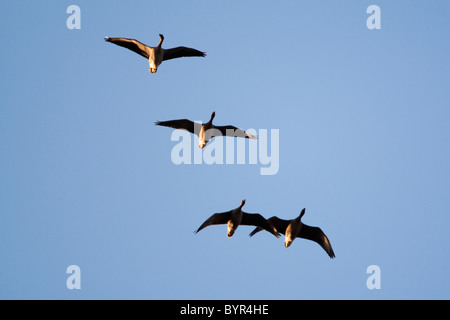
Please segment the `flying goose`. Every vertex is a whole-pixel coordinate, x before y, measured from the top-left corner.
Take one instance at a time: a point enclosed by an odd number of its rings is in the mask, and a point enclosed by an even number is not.
[[[288,248],[297,237],[306,239],[311,240],[316,242],[326,251],[330,258],[334,258],[335,256],[334,252],[328,238],[319,227],[312,227],[302,223],[301,220],[302,216],[306,213],[304,208],[296,219],[288,220],[284,220],[274,216],[267,220],[281,233],[285,235],[285,247]],[[257,226],[250,234],[251,237],[258,232],[264,230]]]
[[[195,232],[196,233],[208,226],[213,225],[223,224],[227,224],[227,235],[229,238],[232,237],[235,231],[239,225],[249,225],[256,226],[269,232],[276,236],[277,238],[280,236],[277,231],[272,224],[261,215],[257,213],[247,213],[242,211],[242,208],[245,204],[246,200],[245,199],[241,201],[240,206],[235,209],[226,212],[220,213],[215,213],[204,222]]]
[[[199,138],[199,148],[201,149],[205,148],[206,144],[214,137],[219,136],[227,136],[247,138],[253,139],[257,139],[256,137],[248,133],[243,130],[231,125],[223,126],[215,126],[212,122],[215,116],[215,112],[212,112],[210,120],[207,123],[203,124],[194,123],[194,122],[187,119],[183,119],[166,121],[155,121],[156,125],[169,127],[177,129],[183,129],[188,131],[198,136]]]
[[[159,34],[160,38],[159,44],[155,47],[151,47],[144,44],[134,39],[120,38],[115,38],[105,37],[105,41],[110,42],[115,44],[129,49],[135,52],[148,59],[150,67],[149,70],[152,73],[156,73],[158,67],[163,61],[172,59],[176,58],[185,57],[196,56],[203,57],[207,54],[198,50],[182,46],[169,49],[164,49],[161,47],[164,37],[162,34]]]

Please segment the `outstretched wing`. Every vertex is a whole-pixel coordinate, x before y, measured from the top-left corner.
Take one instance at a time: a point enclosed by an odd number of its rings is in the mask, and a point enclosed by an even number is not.
[[[231,211],[227,211],[229,212],[220,213],[216,213],[214,214],[205,221],[195,232],[196,233],[197,233],[201,230],[211,225],[226,224],[231,217]]]
[[[206,53],[195,49],[181,46],[179,47],[168,49],[164,49],[163,61],[182,57],[193,57],[191,56],[205,57]]]
[[[298,237],[314,241],[320,245],[327,253],[330,257],[330,258],[334,258],[335,256],[334,252],[328,238],[324,233],[319,227],[313,227],[303,224],[298,235],[296,236]]]
[[[275,216],[271,217],[272,218],[267,219],[275,228],[277,231],[278,232],[284,235],[288,225],[290,221],[281,219]],[[257,233],[265,229],[258,227],[256,228],[248,235],[252,236]]]
[[[195,124],[194,122],[187,119],[178,119],[180,120],[160,121],[155,121],[155,124],[160,126],[164,126],[176,129],[186,130],[198,136],[199,134],[200,129],[201,125],[199,124]]]
[[[261,215],[257,213],[247,213],[243,212],[242,221],[241,220],[241,225],[251,225],[256,226],[269,232],[276,236],[277,238],[280,236],[276,228],[266,219]]]
[[[115,38],[105,37],[105,41],[113,43],[119,46],[121,46],[133,51],[146,58],[147,60],[149,57],[149,50],[150,48],[146,45],[134,39],[120,38]]]
[[[219,131],[220,131],[221,135],[224,136],[238,137],[254,139],[254,140],[258,139],[256,137],[243,130],[231,125],[226,125],[228,126],[215,126],[213,127]]]

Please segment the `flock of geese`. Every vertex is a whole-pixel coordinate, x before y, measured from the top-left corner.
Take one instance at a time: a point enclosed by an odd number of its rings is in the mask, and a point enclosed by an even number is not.
[[[312,227],[303,223],[301,219],[305,213],[305,209],[302,210],[297,218],[289,220],[281,219],[275,216],[268,219],[257,213],[247,213],[241,210],[247,200],[242,200],[240,206],[224,213],[216,213],[209,217],[195,232],[196,233],[209,226],[227,224],[227,236],[232,237],[239,225],[255,226],[256,228],[248,235],[252,236],[263,230],[269,232],[279,239],[281,232],[285,237],[284,247],[288,248],[296,238],[300,238],[310,240],[316,242],[323,248],[330,258],[334,258],[335,255],[329,240],[323,231],[318,227]],[[181,46],[169,49],[162,48],[162,44],[164,40],[164,36],[159,34],[160,39],[159,44],[155,47],[148,46],[134,39],[105,37],[105,41],[124,47],[148,59],[150,73],[156,73],[161,63],[167,60],[184,57],[205,57],[206,53],[192,48]],[[196,135],[199,139],[199,148],[203,149],[211,138],[218,136],[225,136],[238,137],[252,139],[258,138],[232,125],[220,126],[213,125],[213,120],[216,112],[212,112],[211,117],[209,121],[201,125],[187,119],[183,119],[164,121],[156,121],[155,124],[161,126],[184,130]]]

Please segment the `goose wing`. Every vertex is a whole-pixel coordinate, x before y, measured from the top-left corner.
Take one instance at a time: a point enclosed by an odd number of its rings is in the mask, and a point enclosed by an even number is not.
[[[226,224],[231,218],[231,211],[227,211],[229,212],[217,213],[214,214],[206,220],[195,232],[196,233],[197,233],[201,230],[211,225]]]
[[[121,46],[133,51],[146,58],[147,60],[149,57],[149,50],[150,48],[146,45],[134,39],[122,38],[115,38],[105,37],[105,41],[113,43],[119,46]]]
[[[191,56],[205,57],[206,53],[195,49],[181,46],[179,47],[168,49],[164,49],[163,61],[182,57],[193,57]]]
[[[281,219],[275,216],[271,217],[272,218],[267,219],[275,228],[277,231],[278,232],[284,235],[288,225],[289,225],[290,221]],[[265,229],[258,227],[256,228],[248,235],[252,236],[257,233]]]
[[[160,121],[155,121],[155,124],[160,126],[164,126],[176,129],[186,130],[198,136],[199,134],[200,129],[201,125],[197,124],[197,126],[194,122],[187,119],[178,119],[180,120]]]
[[[224,126],[214,126],[214,128],[218,130],[221,134],[223,136],[228,136],[237,137],[248,138],[256,140],[257,138],[254,136],[243,130],[231,125],[228,125]]]
[[[266,219],[261,215],[257,213],[247,213],[243,212],[242,221],[241,220],[241,225],[248,225],[257,226],[256,230],[257,229],[260,228],[261,230],[265,230],[271,233],[277,237],[278,238],[280,236],[276,228],[271,222]],[[251,237],[254,234],[250,234]]]
[[[296,236],[298,237],[314,241],[320,245],[327,253],[330,257],[330,258],[334,258],[335,256],[334,252],[328,238],[324,233],[319,227],[313,227],[303,224],[298,235]]]

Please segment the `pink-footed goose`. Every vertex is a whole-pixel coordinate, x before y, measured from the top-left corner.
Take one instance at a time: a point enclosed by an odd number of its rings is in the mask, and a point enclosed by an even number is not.
[[[253,139],[257,139],[256,137],[248,133],[243,130],[231,125],[221,126],[215,126],[212,122],[215,116],[215,112],[212,112],[210,120],[206,123],[202,124],[196,123],[192,121],[187,119],[183,119],[166,121],[155,121],[155,125],[170,127],[172,128],[186,130],[198,136],[199,138],[199,148],[203,149],[211,138],[218,136],[224,136],[239,137]]]
[[[288,248],[297,237],[306,239],[314,241],[320,245],[326,252],[330,258],[334,258],[335,256],[333,249],[328,238],[324,233],[319,227],[312,227],[305,224],[301,222],[301,218],[305,213],[305,209],[303,209],[298,217],[294,219],[290,220],[284,220],[274,216],[268,219],[267,219],[277,230],[279,232],[285,235],[285,247]],[[264,230],[257,226],[250,234],[251,237],[258,232]]]
[[[159,44],[155,47],[151,47],[144,44],[134,39],[122,38],[117,38],[105,37],[105,41],[113,43],[131,50],[148,59],[150,65],[149,70],[152,73],[156,73],[159,65],[164,61],[176,58],[185,57],[191,57],[195,56],[202,57],[206,56],[206,53],[195,49],[181,46],[169,49],[163,49],[162,44],[164,40],[164,36],[161,34],[159,34],[160,38]]]
[[[261,215],[257,213],[247,213],[242,211],[242,208],[245,204],[245,200],[242,200],[240,206],[232,210],[226,212],[220,213],[215,213],[204,222],[195,232],[196,233],[208,226],[212,225],[227,224],[227,235],[229,238],[232,237],[239,225],[247,225],[256,226],[262,230],[266,230],[274,235],[278,238],[280,236],[276,229],[272,224]]]

